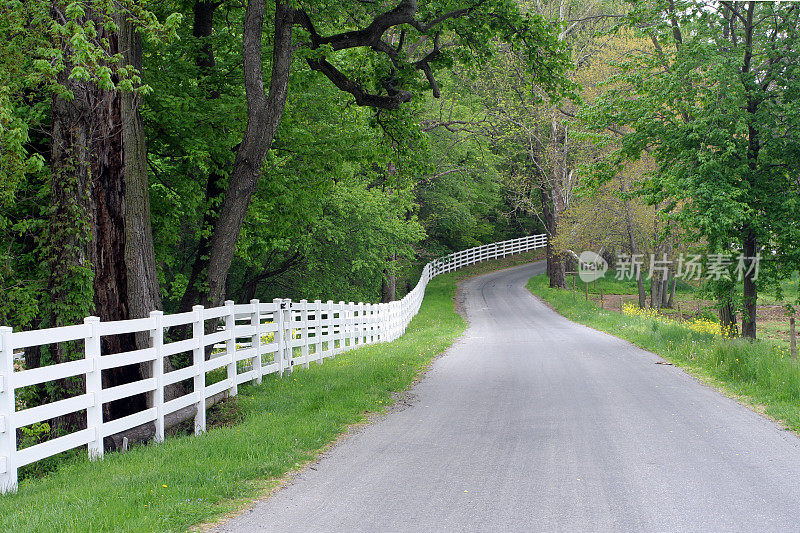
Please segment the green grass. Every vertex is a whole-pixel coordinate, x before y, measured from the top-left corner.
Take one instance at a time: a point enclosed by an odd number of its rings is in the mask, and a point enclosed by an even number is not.
[[[775,292],[771,290],[763,290],[759,295],[760,303],[778,305],[782,305],[788,302],[796,304],[800,295],[800,274],[794,272],[790,278],[780,281],[781,293],[781,299],[776,298]]]
[[[184,436],[167,439],[164,443],[136,447],[123,454],[108,454],[103,461],[91,462],[81,457],[65,463],[44,478],[22,480],[17,494],[0,496],[0,531],[181,531],[200,523],[212,521],[243,506],[248,501],[274,487],[285,474],[311,460],[349,426],[365,420],[369,413],[380,412],[394,402],[392,393],[407,388],[436,355],[445,351],[465,329],[467,323],[453,310],[456,280],[496,269],[535,260],[541,254],[531,253],[483,263],[451,274],[440,276],[429,283],[421,309],[404,336],[391,343],[369,346],[348,352],[285,377],[266,376],[262,387],[242,386],[236,402],[240,424],[214,429],[199,437]]]
[[[789,357],[785,347],[769,341],[750,342],[742,339],[728,339],[690,330],[680,324],[659,319],[623,315],[614,311],[602,310],[594,303],[573,292],[549,288],[546,276],[536,276],[527,283],[529,290],[546,301],[557,311],[571,320],[620,337],[657,354],[728,393],[756,406],[794,431],[800,431],[800,365]]]
[[[625,277],[622,279],[616,279],[617,273],[616,269],[609,269],[602,278],[588,284],[588,290],[590,294],[598,294],[602,288],[604,294],[625,295],[633,295],[638,294],[638,289],[636,280]],[[567,285],[571,289],[573,285],[573,276],[576,291],[583,293],[585,289],[585,284],[576,275],[567,275]],[[681,279],[678,279],[676,287],[676,294],[692,292],[696,290],[693,286]],[[649,292],[650,284],[650,280],[644,280],[645,289]]]
[[[785,347],[789,347],[789,317],[785,314],[776,315],[774,309],[769,307],[791,303],[797,306],[798,290],[798,273],[794,272],[790,278],[781,281],[782,299],[777,300],[773,291],[759,290],[757,332],[758,338],[775,342]],[[718,315],[713,295],[708,292],[705,281],[687,281],[679,278],[677,282],[673,309],[662,308],[658,311],[665,316],[677,315],[679,306],[684,314],[707,320],[717,320]],[[605,295],[623,295],[626,302],[636,303],[637,285],[634,279],[615,280],[616,270],[610,269],[604,277],[587,285],[590,298],[598,302],[601,289]],[[575,284],[575,292],[584,295],[585,285],[578,278]],[[650,297],[650,280],[643,280],[648,302]],[[567,278],[567,289],[572,290],[574,277],[570,274]],[[737,283],[737,294],[735,301],[741,301],[741,283]],[[606,298],[606,307],[617,304],[610,304]],[[741,310],[738,314],[741,321]]]

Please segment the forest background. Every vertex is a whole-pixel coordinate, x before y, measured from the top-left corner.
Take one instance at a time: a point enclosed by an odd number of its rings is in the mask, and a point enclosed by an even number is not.
[[[420,266],[435,257],[479,244],[547,232],[550,286],[566,288],[572,250],[601,249],[613,265],[617,254],[741,253],[765,258],[759,275],[702,284],[725,327],[755,338],[758,291],[771,291],[794,312],[781,290],[798,269],[799,208],[798,4],[790,3],[669,0],[627,1],[522,0],[329,2],[203,1],[4,1],[0,10],[0,323],[21,330],[76,324],[89,314],[111,321],[146,316],[151,310],[186,311],[193,305],[280,298],[391,302],[415,284]],[[637,277],[639,306],[672,307],[678,273],[671,270]],[[24,365],[29,368],[76,357],[68,347],[26,351]],[[104,355],[146,345],[147,338],[119,336],[104,342]],[[140,378],[141,368],[104,376],[109,385]],[[41,390],[35,394],[55,400],[65,391]],[[134,408],[126,405],[109,415],[112,419]]]

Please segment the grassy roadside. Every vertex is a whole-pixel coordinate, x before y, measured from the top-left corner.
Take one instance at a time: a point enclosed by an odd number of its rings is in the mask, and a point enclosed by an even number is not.
[[[539,254],[530,253],[484,263],[435,278],[428,286],[422,308],[403,337],[389,344],[373,345],[343,354],[284,378],[266,377],[262,387],[242,387],[236,401],[241,422],[231,427],[217,428],[200,437],[173,437],[160,444],[137,447],[124,454],[108,454],[104,460],[92,463],[84,459],[71,460],[46,477],[22,481],[17,495],[0,496],[0,531],[180,531],[239,509],[248,501],[275,486],[286,473],[313,459],[350,425],[363,421],[369,413],[381,412],[393,402],[392,393],[407,388],[419,374],[463,332],[467,324],[454,310],[455,283],[460,279],[534,260]]]
[[[791,277],[780,282],[782,296],[780,300],[772,290],[760,290],[757,310],[758,338],[777,342],[785,347],[789,347],[789,316],[786,310],[786,304],[797,306],[799,276],[796,271]],[[676,320],[679,310],[685,319],[694,320],[698,319],[717,320],[717,303],[707,289],[705,280],[691,280],[677,279],[674,309],[664,308],[658,312]],[[605,297],[605,307],[609,309],[619,309],[620,300],[634,305],[637,301],[637,285],[634,279],[616,279],[617,272],[611,268],[602,278],[585,286],[583,282],[576,281],[577,276],[571,275],[567,277],[567,287],[583,294],[587,288],[589,299],[599,303],[601,290]],[[645,281],[645,288],[649,297],[649,282]],[[737,299],[741,299],[741,286],[737,290]]]
[[[602,310],[592,301],[585,301],[584,296],[572,292],[549,288],[546,275],[532,277],[527,286],[530,291],[550,304],[555,310],[571,320],[620,337],[657,354],[728,393],[758,408],[796,432],[800,432],[800,364],[790,359],[786,348],[772,341],[758,341],[754,343],[745,340],[721,338],[711,333],[693,330],[663,317],[631,316],[608,310]]]

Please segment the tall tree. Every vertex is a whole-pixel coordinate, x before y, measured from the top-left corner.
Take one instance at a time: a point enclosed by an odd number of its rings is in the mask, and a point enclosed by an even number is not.
[[[561,217],[572,201],[573,191],[577,184],[576,166],[594,149],[587,140],[578,136],[574,118],[578,101],[549,100],[537,81],[524,67],[525,59],[513,50],[505,50],[490,67],[470,77],[474,90],[483,97],[487,115],[493,129],[493,137],[509,155],[506,170],[509,175],[509,186],[516,208],[539,218],[551,242],[557,242]],[[599,2],[574,2],[567,0],[556,0],[547,2],[536,2],[534,9],[543,17],[553,21],[558,29],[557,42],[569,51],[574,66],[567,76],[573,84],[592,63],[591,59],[600,47],[596,39],[609,16]],[[564,288],[566,283],[566,256],[552,245],[547,246],[547,271],[551,286]]]
[[[523,16],[510,0],[432,3],[419,4],[413,0],[402,0],[388,10],[382,3],[368,4],[353,2],[312,8],[303,4],[298,7],[279,1],[275,3],[272,32],[272,57],[269,91],[265,92],[262,69],[262,30],[265,18],[266,0],[249,0],[245,10],[243,37],[243,60],[248,119],[242,141],[237,150],[226,190],[213,231],[202,238],[207,239],[208,257],[197,256],[196,261],[207,262],[197,280],[188,286],[183,302],[196,301],[212,305],[221,302],[239,234],[252,196],[256,189],[264,160],[277,131],[286,102],[291,62],[298,44],[293,43],[293,27],[301,27],[307,52],[303,54],[309,67],[324,74],[336,87],[352,95],[358,105],[391,110],[412,99],[417,74],[424,76],[435,95],[440,92],[433,71],[459,57],[465,59],[467,46],[480,54],[490,53],[489,39],[496,34],[523,47],[529,70],[536,73],[543,88],[554,93],[564,93],[568,87],[563,83],[564,57],[546,24],[540,17]],[[372,51],[373,56],[367,64],[373,69],[360,72],[341,62],[354,50]],[[355,27],[344,31],[336,29],[337,13],[347,11]]]
[[[742,336],[755,339],[758,288],[796,268],[799,260],[796,244],[799,230],[796,223],[799,189],[790,169],[798,167],[798,142],[797,75],[800,5],[762,2],[656,1],[632,3],[629,21],[652,41],[654,54],[630,56],[618,78],[625,86],[608,91],[596,123],[629,127],[617,156],[634,158],[649,149],[660,166],[645,185],[649,198],[695,234],[697,242],[706,238],[711,251],[740,254],[747,258],[743,266]],[[754,259],[759,253],[765,257],[757,271]]]
[[[148,186],[138,109],[140,83],[137,50],[139,39],[135,27],[153,36],[164,28],[136,2],[36,2],[19,6],[23,16],[4,17],[3,31],[28,36],[28,70],[15,88],[18,106],[3,110],[15,114],[22,109],[37,109],[50,120],[49,135],[38,144],[30,143],[17,146],[19,157],[32,150],[49,159],[47,196],[50,206],[38,250],[46,275],[47,296],[40,308],[38,325],[56,326],[73,324],[89,314],[98,314],[104,321],[130,318],[132,310],[142,316],[159,305],[152,237],[149,230]],[[55,362],[70,360],[80,351],[68,342],[26,352],[28,366],[39,366],[43,355]],[[104,354],[136,349],[134,336],[109,336],[103,339]],[[140,377],[139,369],[134,367],[104,372],[103,378],[107,385],[121,383]],[[66,382],[51,393],[57,396],[69,394],[74,385]],[[130,405],[108,405],[107,415],[114,417],[118,409],[129,413]],[[24,179],[32,167],[16,164],[16,180]],[[5,59],[0,65],[4,74],[17,67]]]

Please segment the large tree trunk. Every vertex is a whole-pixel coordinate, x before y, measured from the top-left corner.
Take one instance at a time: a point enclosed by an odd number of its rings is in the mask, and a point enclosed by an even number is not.
[[[93,180],[94,238],[93,249],[95,313],[103,321],[116,321],[130,318],[128,303],[128,269],[125,261],[126,251],[126,199],[121,108],[121,97],[119,92],[102,90],[92,87],[89,93],[94,100],[94,119],[93,136],[91,148]],[[145,408],[145,394],[107,404],[104,415],[111,420]],[[123,384],[142,378],[138,364],[112,369],[103,372],[104,387]],[[106,355],[136,350],[136,343],[133,335],[116,335],[102,337],[102,353]],[[109,39],[116,40],[116,35],[106,35]]]
[[[60,81],[72,92],[72,99],[55,96],[52,109],[51,195],[54,207],[51,217],[51,230],[48,246],[52,264],[48,285],[53,296],[49,321],[51,326],[73,324],[90,314],[96,314],[104,321],[128,319],[127,294],[127,271],[124,259],[125,247],[125,189],[123,175],[120,99],[118,92],[102,90],[92,84],[70,80],[65,73]],[[101,347],[103,355],[136,349],[132,335],[104,336]],[[104,386],[128,382],[139,377],[138,367],[132,366],[105,371],[103,375]],[[141,407],[137,398],[105,405],[106,418],[114,418]],[[80,350],[71,343],[61,343],[50,348],[54,361],[63,362],[75,358]],[[52,399],[69,396],[79,391],[84,385],[73,379],[60,382]],[[67,430],[82,426],[83,421],[73,415],[60,418],[54,422],[55,429]],[[117,51],[116,36],[101,28],[99,38],[108,38],[112,53]]]
[[[192,300],[204,305],[220,305],[224,299],[227,275],[234,255],[236,243],[252,196],[255,191],[260,175],[263,162],[273,140],[282,116],[288,92],[288,82],[292,52],[291,40],[294,9],[287,3],[277,1],[275,14],[272,70],[269,95],[265,94],[262,69],[262,38],[265,4],[266,0],[250,0],[246,5],[243,40],[243,60],[248,119],[243,139],[237,151],[228,185],[209,244],[209,257],[206,275],[207,283],[200,287],[196,285],[186,289],[191,292],[183,300]]]
[[[50,241],[51,254],[56,254],[49,284],[55,305],[50,320],[53,326],[77,322],[89,314],[95,314],[103,321],[125,320],[134,316],[146,316],[149,311],[160,306],[151,232],[143,131],[137,107],[137,95],[103,90],[95,85],[67,79],[61,80],[73,93],[73,99],[54,97],[53,108],[52,192],[54,208],[51,224],[56,228],[68,223],[64,217],[72,217],[71,223],[79,231],[58,231]],[[100,26],[99,39],[108,39],[110,53],[121,52],[127,63],[140,67],[141,59],[138,37],[131,26],[119,16],[120,35],[112,33]],[[132,335],[105,336],[101,346],[103,356],[146,346],[147,333],[138,340]],[[114,419],[142,409],[146,406],[145,394],[108,404],[104,408],[105,419]],[[104,388],[140,379],[143,374],[138,364],[103,371]],[[91,272],[87,287],[75,287],[75,273],[68,270],[75,267],[84,272]],[[54,348],[57,360],[69,360],[69,346],[60,345]],[[76,294],[88,295],[83,305],[67,304]],[[90,10],[86,19],[95,18]]]
[[[545,224],[545,228],[548,238],[546,249],[547,272],[549,279],[549,286],[553,288],[559,288],[566,289],[566,261],[563,253],[556,251],[550,242],[557,236],[557,215],[554,209],[550,192],[544,187],[540,187],[543,219]]]
[[[144,125],[139,108],[140,98],[138,94],[128,92],[120,94],[125,198],[125,263],[127,270],[127,289],[128,311],[130,318],[142,318],[148,316],[150,311],[162,309],[152,233]],[[142,69],[142,47],[140,34],[120,15],[117,21],[119,28],[119,47],[124,62],[138,69]],[[145,333],[136,338],[138,348],[146,348],[150,337]]]
[[[56,95],[52,103],[51,144],[50,165],[51,169],[50,188],[52,208],[45,237],[46,247],[45,263],[49,273],[47,284],[50,297],[44,322],[49,328],[75,324],[93,312],[92,245],[94,239],[92,235],[93,225],[91,160],[89,149],[92,127],[89,121],[90,110],[85,83],[69,79],[63,72],[57,80],[75,95],[70,100]],[[83,384],[72,380],[59,380],[51,391],[39,385],[39,394],[53,402],[83,392]],[[80,357],[81,348],[74,343],[61,343],[41,348],[56,363],[66,362]],[[72,414],[52,421],[53,430],[68,432],[86,423],[83,417]],[[40,361],[39,350],[28,350],[26,362],[28,368],[39,367]]]
[[[140,95],[129,92],[119,93],[121,143],[122,149],[124,204],[124,264],[127,272],[126,299],[128,318],[146,318],[152,310],[162,310],[162,304],[153,243],[144,124],[139,107]],[[142,49],[141,36],[123,15],[118,15],[116,21],[119,27],[118,42],[124,63],[142,71]],[[129,401],[123,400],[109,416],[123,416],[152,405],[152,395],[140,395]],[[129,381],[152,376],[152,363],[144,363],[136,367],[129,367],[125,376],[110,376],[110,383],[120,384]],[[138,332],[133,339],[134,345],[126,348],[144,349],[150,345],[150,332]],[[184,393],[184,389],[179,383],[166,388],[165,399],[170,400]],[[164,362],[165,372],[175,369],[167,357]]]

